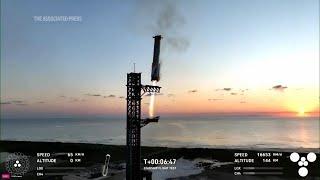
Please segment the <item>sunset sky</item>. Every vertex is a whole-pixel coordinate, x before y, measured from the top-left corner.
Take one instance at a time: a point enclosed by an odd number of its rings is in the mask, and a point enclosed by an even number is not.
[[[126,108],[126,73],[131,72],[135,61],[137,72],[142,72],[143,84],[151,84],[150,76],[153,48],[153,35],[160,33],[164,36],[161,52],[161,79],[159,83],[162,93],[156,97],[156,115],[212,113],[269,113],[290,112],[301,116],[308,112],[319,112],[319,0],[208,0],[148,1],[144,0],[126,1],[109,0],[105,1],[95,0],[90,1],[82,0],[57,1],[51,0],[1,0],[1,117],[48,117],[93,115],[102,116],[124,115]],[[43,22],[35,21],[34,16],[80,16],[82,20],[78,22]],[[143,101],[143,113],[147,115],[149,96],[144,96]]]

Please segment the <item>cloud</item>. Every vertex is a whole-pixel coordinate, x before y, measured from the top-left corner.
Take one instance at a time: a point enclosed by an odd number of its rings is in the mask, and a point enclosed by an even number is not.
[[[120,99],[124,99],[126,97],[122,96],[119,96]]]
[[[240,89],[240,92],[244,93],[245,91],[249,91],[249,89]]]
[[[87,96],[96,97],[109,98],[113,98],[117,96],[112,94],[111,94],[107,96],[104,96],[100,94],[92,94],[88,93],[84,95],[86,95]]]
[[[98,94],[92,94],[88,93],[84,95],[88,96],[99,97],[102,95]]]
[[[11,101],[1,102],[1,105],[7,105],[11,104],[18,105],[25,105],[23,106],[28,105],[25,101],[19,100],[13,100]]]
[[[236,95],[238,94],[233,92],[231,93],[229,94],[231,95]]]
[[[71,97],[69,102],[78,102],[79,100],[80,99]]]
[[[241,105],[242,104],[246,103],[246,101],[240,101]]]
[[[37,103],[42,104],[46,103],[43,101],[38,101]]]
[[[10,102],[13,102],[11,103],[19,104],[24,103],[24,101],[18,100],[14,100]]]
[[[188,93],[195,93],[199,91],[195,89],[194,89],[193,90],[189,90]]]
[[[83,102],[87,100],[85,99],[84,99],[73,97],[69,97],[62,95],[63,96],[59,96],[59,98],[63,98],[64,99],[68,101],[66,102],[72,103],[77,102],[81,102],[79,101]],[[92,94],[84,94],[87,96],[96,96],[98,95]],[[46,103],[42,101],[43,102],[41,102],[41,101],[37,103]]]
[[[166,97],[175,97],[175,94],[170,93],[166,95],[168,96]]]
[[[0,104],[3,105],[7,105],[12,103],[10,102],[1,102]]]
[[[162,93],[155,93],[155,96],[161,96],[165,94]],[[151,96],[153,94],[149,93],[144,96]]]
[[[104,98],[113,98],[117,96],[112,94],[111,95],[105,96],[102,97]]]
[[[283,91],[288,88],[287,86],[277,85],[275,86],[273,86],[272,89],[278,91],[282,92]]]
[[[218,99],[214,98],[212,99],[208,99],[208,101],[216,101],[225,100],[223,99]]]
[[[24,106],[27,106],[29,104],[25,103],[18,103],[14,105]]]
[[[215,89],[215,91],[231,91],[233,89],[231,88],[225,88],[221,89]]]

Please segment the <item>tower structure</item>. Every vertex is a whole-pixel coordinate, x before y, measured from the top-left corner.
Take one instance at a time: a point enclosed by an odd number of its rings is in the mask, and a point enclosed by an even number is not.
[[[141,128],[151,122],[158,122],[160,116],[147,118],[145,119],[141,119],[141,102],[142,96],[146,93],[160,93],[160,86],[142,85],[141,82],[141,73],[136,73],[134,67],[134,72],[128,73],[127,76],[127,123],[126,146],[126,180],[141,180],[143,176],[149,176],[151,179],[151,172],[142,171],[140,163],[141,163]],[[155,82],[159,81],[160,77],[160,65],[159,61],[160,51],[160,45],[161,35],[157,35],[153,37],[154,39],[154,50],[152,66],[151,73],[151,81]]]
[[[156,122],[159,120],[159,116],[153,118],[141,119],[141,102],[142,96],[146,93],[159,93],[161,87],[158,86],[144,85],[141,84],[141,73],[132,72],[127,74],[127,121],[126,154],[127,152],[126,161],[126,180],[142,180],[141,162],[141,128],[151,122]]]

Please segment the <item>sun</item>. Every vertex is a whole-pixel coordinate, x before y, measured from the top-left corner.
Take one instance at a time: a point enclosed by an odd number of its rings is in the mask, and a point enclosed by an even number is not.
[[[298,116],[302,117],[306,115],[305,112],[305,110],[302,106],[298,111]]]

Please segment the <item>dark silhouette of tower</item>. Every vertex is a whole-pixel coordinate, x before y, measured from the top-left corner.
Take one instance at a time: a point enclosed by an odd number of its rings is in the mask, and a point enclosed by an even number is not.
[[[153,118],[141,119],[141,101],[143,93],[159,93],[161,87],[158,86],[144,85],[141,84],[141,73],[130,72],[132,73],[127,74],[127,129],[126,154],[127,152],[126,159],[126,180],[142,180],[142,173],[140,164],[141,160],[140,156],[141,142],[141,128],[151,122],[156,122],[159,120],[159,116]]]
[[[145,119],[141,119],[141,102],[142,96],[146,93],[159,93],[161,87],[158,86],[144,85],[141,84],[141,73],[135,73],[135,71],[127,74],[127,126],[126,149],[126,180],[140,180],[144,177],[151,179],[151,172],[143,171],[140,164],[141,160],[141,128],[151,122],[158,122],[160,116]],[[154,46],[154,51],[152,67],[151,80],[154,81],[159,81],[160,77],[159,75],[160,67],[159,59],[160,51],[160,41],[162,37],[158,35],[153,38],[155,39]]]
[[[127,76],[127,140],[126,145],[127,143],[126,175],[126,179],[129,180],[137,179],[141,179],[140,164],[140,159],[141,131],[140,127],[141,111],[141,73],[128,73]]]

